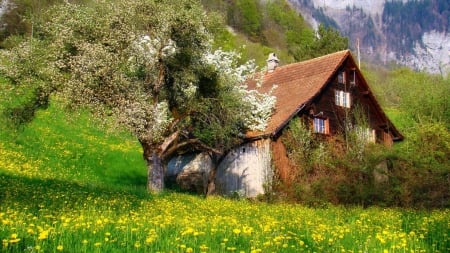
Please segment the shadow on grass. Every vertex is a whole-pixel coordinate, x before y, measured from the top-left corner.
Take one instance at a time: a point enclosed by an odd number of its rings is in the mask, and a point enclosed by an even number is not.
[[[45,179],[21,177],[0,172],[0,202],[3,207],[10,206],[25,208],[36,211],[43,209],[56,210],[79,209],[84,207],[95,208],[121,209],[124,207],[138,206],[144,200],[152,200],[154,196],[147,192],[144,187],[115,187],[104,185],[85,184],[52,179]]]

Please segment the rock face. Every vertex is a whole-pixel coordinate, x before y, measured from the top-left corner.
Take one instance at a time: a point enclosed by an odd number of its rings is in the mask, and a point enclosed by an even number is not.
[[[341,34],[348,37],[351,43],[350,48],[355,50],[359,40],[361,59],[381,64],[387,64],[394,63],[407,66],[417,70],[444,75],[450,74],[450,34],[448,28],[450,24],[450,3],[446,0],[423,0],[419,1],[413,0],[394,1],[378,0],[289,0],[292,4],[312,26],[316,28],[320,22],[340,30]]]
[[[244,144],[234,149],[227,154],[218,168],[215,180],[215,193],[223,195],[236,195],[244,197],[255,197],[266,192],[271,184],[273,173],[271,163],[270,139],[263,139]],[[201,153],[182,155],[173,158],[169,161],[166,172],[166,183],[171,184],[175,184],[182,189],[198,193],[206,193],[207,182],[209,173],[213,167],[213,163],[211,159],[207,154]]]
[[[208,181],[208,176],[210,171],[213,166],[213,163],[210,157],[207,154],[202,153],[198,154],[191,154],[180,156],[175,157],[170,160],[167,167],[166,174],[166,183],[170,185],[175,184],[179,186],[183,190],[189,191],[197,193],[202,194],[206,193],[206,189]]]

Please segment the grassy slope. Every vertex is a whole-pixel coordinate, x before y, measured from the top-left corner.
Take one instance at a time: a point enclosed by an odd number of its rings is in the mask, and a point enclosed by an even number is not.
[[[126,133],[107,134],[86,114],[65,113],[54,100],[47,110],[38,112],[35,120],[18,132],[7,127],[4,115],[0,113],[0,228],[1,252],[161,252],[325,252],[336,251],[355,252],[359,251],[384,252],[424,251],[428,252],[449,250],[448,225],[450,221],[450,210],[420,211],[373,208],[368,209],[335,207],[315,209],[295,205],[281,204],[272,205],[245,201],[233,201],[217,197],[205,199],[201,197],[168,192],[155,196],[145,192],[146,171],[142,160],[138,143]],[[0,110],[20,97],[19,90],[4,80],[0,80]]]
[[[39,110],[34,120],[20,129],[15,129],[9,125],[2,112],[0,120],[1,125],[0,160],[3,170],[26,177],[64,180],[84,184],[101,184],[111,186],[119,185],[145,188],[146,170],[139,145],[133,137],[124,133],[108,133],[98,127],[99,122],[89,117],[88,113],[68,113],[56,102],[52,102],[48,110]],[[0,96],[0,112],[2,107],[16,104],[15,100],[24,97],[19,88],[9,84],[3,80],[1,85]],[[20,167],[13,167],[19,163]]]

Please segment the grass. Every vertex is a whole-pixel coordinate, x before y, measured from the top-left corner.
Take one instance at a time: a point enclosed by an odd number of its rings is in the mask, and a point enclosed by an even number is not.
[[[146,171],[139,145],[131,136],[123,132],[111,134],[99,128],[97,122],[84,113],[66,113],[54,102],[47,110],[38,112],[34,121],[17,131],[7,126],[3,113],[0,120],[0,252],[384,252],[450,252],[449,230],[450,222],[450,210],[414,210],[373,207],[369,208],[332,206],[317,209],[285,203],[271,204],[241,200],[233,200],[217,197],[210,198],[167,191],[157,195],[148,194],[145,190]],[[18,88],[0,79],[0,111],[13,100]]]

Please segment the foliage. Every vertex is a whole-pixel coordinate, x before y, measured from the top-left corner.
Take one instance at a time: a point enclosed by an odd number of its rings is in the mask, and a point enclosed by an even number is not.
[[[145,166],[141,158],[139,143],[131,136],[124,132],[107,133],[88,113],[66,112],[54,102],[47,110],[38,111],[35,120],[25,126],[25,130],[11,135],[13,130],[0,125],[0,220],[2,227],[0,231],[1,251],[8,252],[129,252],[133,251],[144,252],[218,252],[241,251],[251,252],[334,251],[356,251],[362,248],[372,251],[381,251],[387,249],[394,252],[412,251],[446,251],[449,239],[446,234],[449,217],[448,210],[421,211],[404,209],[345,207],[312,208],[284,203],[267,204],[243,200],[235,201],[218,197],[205,198],[197,196],[168,192],[158,195],[151,195],[145,191]],[[0,80],[0,110],[19,89],[5,80]],[[0,123],[5,117],[0,113]]]
[[[348,38],[341,36],[338,31],[330,27],[327,27],[321,24],[318,28],[317,32],[317,36],[313,42],[309,49],[302,53],[307,55],[300,59],[308,59],[317,57],[341,50],[347,49],[349,45]]]
[[[20,36],[24,35],[28,37],[32,37],[34,32],[34,26],[35,22],[40,19],[45,12],[46,9],[53,5],[63,3],[66,1],[62,0],[41,0],[37,1],[29,0],[10,0],[8,10],[0,20],[0,23],[3,24],[0,28],[0,47],[8,47],[9,43],[5,41],[8,37],[13,36]],[[86,0],[71,0],[68,2],[75,3],[83,3],[88,1]]]
[[[206,198],[169,192],[162,195],[150,195],[139,188],[125,187],[123,181],[105,185],[97,182],[108,181],[113,174],[96,174],[81,181],[75,181],[68,175],[77,171],[66,169],[63,164],[52,168],[55,174],[51,179],[43,174],[33,174],[35,164],[21,167],[22,171],[5,171],[5,165],[19,166],[21,152],[15,152],[0,144],[0,151],[15,159],[10,160],[0,159],[0,177],[2,181],[0,195],[2,202],[0,209],[2,250],[7,252],[46,251],[91,252],[95,251],[124,252],[134,251],[145,252],[167,251],[186,252],[211,252],[246,251],[263,252],[267,251],[286,252],[351,250],[356,251],[362,248],[372,251],[381,251],[385,249],[395,252],[402,252],[406,250],[445,251],[449,240],[446,234],[449,217],[448,210],[419,211],[379,208],[375,207],[364,209],[357,207],[333,207],[313,209],[297,205],[254,203],[247,201],[234,201],[218,197]],[[90,144],[99,148],[109,148],[94,140]],[[41,165],[44,169],[50,164],[44,159]],[[71,145],[66,145],[65,152],[71,152]]]
[[[125,126],[141,143],[151,174],[149,184],[154,179],[163,180],[162,163],[181,148],[190,147],[203,150],[227,150],[240,140],[241,133],[249,129],[262,129],[270,114],[274,103],[272,96],[248,92],[243,84],[246,76],[255,70],[252,63],[239,66],[237,53],[212,52],[208,30],[215,28],[197,2],[189,0],[160,2],[137,0],[126,1],[94,2],[86,6],[71,4],[55,5],[35,27],[36,39],[24,40],[19,46],[4,52],[2,57],[11,59],[3,67],[3,73],[17,83],[30,82],[38,83],[49,94],[56,91],[70,107],[90,107],[93,112],[102,119],[114,118],[120,126]],[[163,188],[161,182],[154,188]],[[175,4],[181,8],[174,9]]]
[[[340,35],[338,32],[329,26],[320,25],[316,34],[307,24],[299,14],[290,6],[288,2],[283,0],[268,1],[247,0],[243,1],[203,1],[204,6],[209,9],[222,13],[226,12],[227,23],[237,31],[247,36],[252,41],[276,49],[278,55],[283,63],[287,63],[309,59],[348,48],[348,40]],[[246,9],[240,9],[239,5],[245,5]],[[288,52],[287,56],[283,56],[283,52]]]
[[[388,149],[380,144],[368,143],[361,131],[365,123],[357,109],[346,132],[339,136],[327,138],[327,142],[314,135],[310,129],[297,119],[292,121],[287,132],[281,137],[286,147],[287,153],[292,163],[289,176],[287,181],[278,183],[277,190],[295,201],[319,207],[325,203],[394,206],[415,207],[446,207],[450,206],[448,187],[450,143],[450,135],[443,124],[432,123],[424,124],[411,136],[409,131],[405,143]]]
[[[399,111],[403,114],[401,118],[408,118],[405,127],[410,128],[416,123],[421,123],[429,121],[434,122],[441,122],[448,125],[450,121],[449,106],[449,99],[444,95],[450,92],[450,78],[437,75],[433,75],[421,72],[417,72],[404,68],[398,68],[390,71],[372,66],[363,67],[365,77],[367,78],[374,92],[377,96],[377,100],[385,107],[391,110]],[[366,71],[369,67],[371,71]]]
[[[316,137],[300,118],[295,118],[290,122],[288,130],[283,137],[283,143],[285,144],[287,151],[289,157],[298,168],[296,168],[303,171],[297,176],[306,175],[314,170],[314,167],[326,166],[329,161],[327,161],[329,156],[324,148],[323,143],[319,140]]]
[[[261,12],[259,9],[259,1],[251,0],[236,0],[234,4],[229,6],[227,17],[228,15],[228,21],[231,26],[237,28],[237,27],[241,30],[252,40],[256,41],[260,40],[261,36],[262,24],[261,25],[262,17]]]

